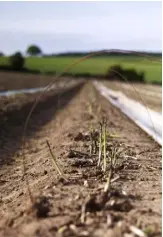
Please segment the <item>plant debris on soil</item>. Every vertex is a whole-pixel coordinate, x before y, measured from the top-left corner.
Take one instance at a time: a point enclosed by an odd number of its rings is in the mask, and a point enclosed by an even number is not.
[[[24,100],[10,100],[9,112],[4,102],[3,112],[1,112],[0,133],[0,210],[1,215],[0,224],[0,237],[50,237],[54,236],[63,237],[77,236],[104,237],[131,237],[142,236],[161,237],[161,202],[162,198],[161,181],[161,147],[117,109],[97,93],[91,82],[84,84],[80,81],[71,87],[63,90],[48,92],[43,97],[32,115],[27,129],[25,149],[25,162],[26,172],[23,178],[22,142],[21,137],[25,119],[36,96],[32,95]],[[107,122],[106,128],[106,145],[101,149],[106,149],[106,170],[103,169],[103,157],[98,167],[99,154],[100,124],[104,117]],[[50,154],[54,155],[57,164],[64,174],[58,172]],[[51,154],[47,145],[47,140],[49,145]],[[28,196],[30,190],[32,197]],[[105,141],[102,136],[102,142]]]

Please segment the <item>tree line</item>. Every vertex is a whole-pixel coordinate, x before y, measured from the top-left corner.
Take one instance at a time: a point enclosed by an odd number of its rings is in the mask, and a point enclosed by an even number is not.
[[[85,56],[94,52],[68,52],[53,54],[43,54],[43,52],[39,46],[33,44],[33,45],[28,46],[26,50],[26,55],[29,56],[34,56],[51,57],[55,57],[59,56],[66,57],[64,56],[74,57],[81,56],[79,57]],[[8,58],[9,62],[9,69],[15,70],[19,70],[23,69],[25,61],[25,59],[22,54],[21,52],[16,52]],[[99,57],[103,56],[107,57],[112,56],[126,56],[124,57],[131,56],[137,56],[137,53],[135,52],[131,53],[125,52],[119,52],[115,50],[113,50],[108,53],[106,53],[104,52],[93,57]],[[146,55],[153,57],[162,56],[162,54],[161,53],[153,52],[139,52],[139,54]],[[4,55],[1,51],[0,53],[0,57],[4,56]]]
[[[25,60],[25,59],[22,54],[22,53],[18,51],[19,52],[16,52],[7,59],[9,60],[8,63],[9,64],[8,68],[14,70],[22,70],[24,66]],[[37,56],[42,55],[42,50],[36,45],[29,45],[31,46],[27,47],[26,54],[30,56]],[[2,52],[1,51],[0,54],[1,57],[5,55]],[[7,67],[6,68],[7,70]]]

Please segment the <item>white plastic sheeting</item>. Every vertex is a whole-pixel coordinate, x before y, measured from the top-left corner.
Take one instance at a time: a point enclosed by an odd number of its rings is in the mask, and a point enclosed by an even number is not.
[[[19,94],[30,93],[32,94],[37,92],[41,92],[45,90],[45,87],[39,87],[41,88],[36,88],[26,89],[14,90],[4,91],[0,92],[0,96],[11,96]]]
[[[149,135],[162,146],[162,114],[154,111],[146,107],[138,102],[128,98],[122,92],[118,91],[114,91],[108,88],[101,83],[96,81],[93,81],[94,85],[99,92],[115,106],[118,108],[131,119],[141,128]]]
[[[0,91],[0,98],[1,96],[5,96],[7,97],[16,95],[21,94],[27,93],[32,94],[39,92],[49,91],[60,87],[64,88],[64,87],[67,83],[67,81],[62,81],[61,79],[60,83],[57,79],[57,86],[55,83],[50,86],[46,85],[48,86],[42,87],[32,88],[26,89],[12,90],[4,91]],[[75,80],[73,81],[69,81],[68,85],[71,86],[69,85],[74,85],[75,81]]]

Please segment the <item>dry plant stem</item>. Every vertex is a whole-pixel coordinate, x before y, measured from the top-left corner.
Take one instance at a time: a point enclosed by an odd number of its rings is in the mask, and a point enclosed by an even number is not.
[[[93,153],[93,129],[91,129],[90,134],[90,138],[91,142],[90,147],[90,157]]]
[[[97,154],[98,150],[98,145],[97,142],[98,144],[97,139],[97,135],[95,129],[94,131],[93,137],[94,147],[94,154]]]
[[[111,158],[111,162],[113,163],[111,163],[114,168],[115,168],[117,160],[117,151],[118,153],[117,148],[114,148],[114,151],[112,151],[112,157],[114,158]]]
[[[103,166],[104,172],[106,172],[106,168],[107,164],[106,159],[106,142],[107,138],[106,131],[106,125],[104,124],[103,138],[103,147],[104,161],[103,159],[104,163]]]
[[[82,205],[81,214],[81,218],[80,219],[82,224],[86,223],[85,222],[86,216],[86,206],[84,205]]]
[[[60,176],[64,177],[64,176],[56,161],[56,159],[51,149],[50,145],[48,141],[46,141],[47,143],[47,145],[49,149],[53,162],[55,168],[59,174]]]
[[[90,115],[91,117],[93,113],[92,104],[90,103],[89,102],[88,109]]]
[[[89,154],[79,151],[72,149],[70,149],[70,150],[78,155],[83,157],[84,156],[89,156]]]
[[[90,134],[90,139],[91,143],[90,146],[90,155],[91,157],[94,153],[95,155],[97,151],[97,147],[96,136],[95,131],[92,127],[91,129]]]
[[[108,192],[111,186],[111,183],[112,171],[113,173],[112,166],[109,171],[109,173],[106,184],[104,188],[104,192]]]
[[[100,127],[99,140],[99,157],[97,166],[99,167],[101,163],[102,153],[102,125],[100,122]]]
[[[115,168],[117,160],[118,148],[114,147],[110,153],[110,168],[109,173],[106,184],[104,188],[104,192],[108,192],[111,187],[111,180],[113,173],[113,171]]]
[[[111,187],[111,179],[113,172],[113,158],[111,154],[110,161],[110,168],[109,173],[106,184],[104,188],[104,192],[108,192]]]

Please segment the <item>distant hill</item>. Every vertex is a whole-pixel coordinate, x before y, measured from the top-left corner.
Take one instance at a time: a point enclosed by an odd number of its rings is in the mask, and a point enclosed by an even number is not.
[[[96,55],[96,57],[107,56],[107,57],[112,56],[133,56],[144,55],[154,57],[162,57],[162,52],[153,52],[137,51],[138,52],[130,51],[131,52],[123,50],[121,52],[118,50],[110,50],[110,52],[101,52],[100,54]],[[96,53],[100,51],[91,51],[89,52],[70,52],[56,53],[48,54],[44,54],[43,57],[50,57],[65,56],[76,57],[81,56],[79,57],[85,56],[91,53]]]

